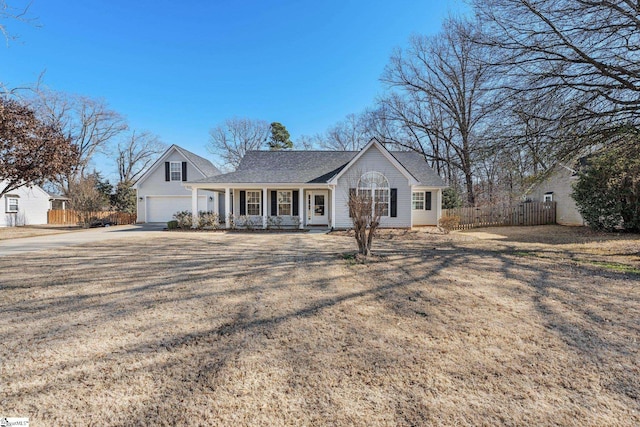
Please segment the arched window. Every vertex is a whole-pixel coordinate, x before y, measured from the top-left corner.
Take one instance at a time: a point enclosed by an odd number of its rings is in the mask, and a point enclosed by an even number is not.
[[[390,192],[389,183],[386,177],[382,173],[375,171],[370,171],[362,175],[358,183],[358,192],[361,194],[368,194],[373,198],[374,202],[372,208],[379,210],[381,216],[388,216],[389,214]]]

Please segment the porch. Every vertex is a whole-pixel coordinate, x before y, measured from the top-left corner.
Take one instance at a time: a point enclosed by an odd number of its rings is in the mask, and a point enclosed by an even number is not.
[[[193,223],[197,225],[199,214],[197,207],[199,192],[206,191],[213,192],[215,200],[212,204],[215,212],[226,229],[238,228],[257,229],[330,229],[335,227],[335,187],[327,185],[305,185],[304,187],[280,184],[271,184],[267,186],[247,185],[226,186],[222,188],[203,183],[191,183],[186,187],[191,189],[192,195],[192,203]]]

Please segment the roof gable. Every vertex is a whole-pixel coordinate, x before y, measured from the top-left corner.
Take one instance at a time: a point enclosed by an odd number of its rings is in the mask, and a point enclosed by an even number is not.
[[[376,138],[372,138],[367,145],[354,156],[336,175],[329,180],[329,183],[336,184],[339,178],[364,155],[364,153],[371,149],[378,149],[388,161],[402,173],[408,180],[410,185],[415,185],[419,183],[419,181],[379,142]]]
[[[34,192],[32,191],[39,192],[40,196],[48,198],[50,197],[49,193],[44,190],[43,188],[38,185],[33,183],[31,184],[27,184],[25,183],[12,190],[7,194],[3,195],[5,196],[10,195],[14,195],[18,193]],[[8,180],[0,180],[0,189],[5,189],[8,184]]]
[[[144,182],[159,165],[160,165],[174,152],[178,153],[181,156],[206,178],[206,177],[219,175],[220,171],[208,160],[174,144],[172,144],[147,170],[136,182],[134,188],[138,188],[138,184]]]

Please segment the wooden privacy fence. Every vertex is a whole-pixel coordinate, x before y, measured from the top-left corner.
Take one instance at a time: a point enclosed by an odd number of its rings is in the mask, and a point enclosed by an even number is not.
[[[49,210],[47,216],[47,224],[66,225],[76,225],[81,223],[81,217],[75,210]],[[101,220],[107,220],[118,225],[131,224],[135,224],[137,218],[136,214],[130,214],[121,212],[105,211],[101,211],[97,212],[93,212],[89,215],[92,219]]]
[[[443,209],[442,214],[443,219],[449,217],[459,217],[458,225],[454,223],[450,225],[450,229],[468,229],[480,227],[501,226],[517,225],[526,226],[552,224],[556,224],[556,202],[526,202],[510,207],[498,207],[494,206],[461,208],[453,209]]]

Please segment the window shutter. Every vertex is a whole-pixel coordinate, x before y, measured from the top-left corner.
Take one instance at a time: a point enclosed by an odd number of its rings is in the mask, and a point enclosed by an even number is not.
[[[170,181],[170,162],[165,162],[165,181]]]
[[[431,210],[432,208],[432,192],[425,192],[425,210]]]
[[[187,162],[182,162],[182,181],[187,181]]]
[[[299,216],[299,191],[294,190],[292,193],[292,205],[293,203],[292,210],[292,215],[295,216]]]
[[[271,191],[271,216],[277,216],[277,192],[275,191]]]
[[[240,215],[246,215],[246,191],[242,190],[240,192]]]
[[[352,199],[355,197],[356,193],[356,189],[354,188],[350,188],[349,191],[349,200],[348,204],[349,216],[350,218],[354,216],[353,214]]]
[[[390,188],[390,217],[397,217],[397,190],[396,188],[392,188],[391,190]]]

